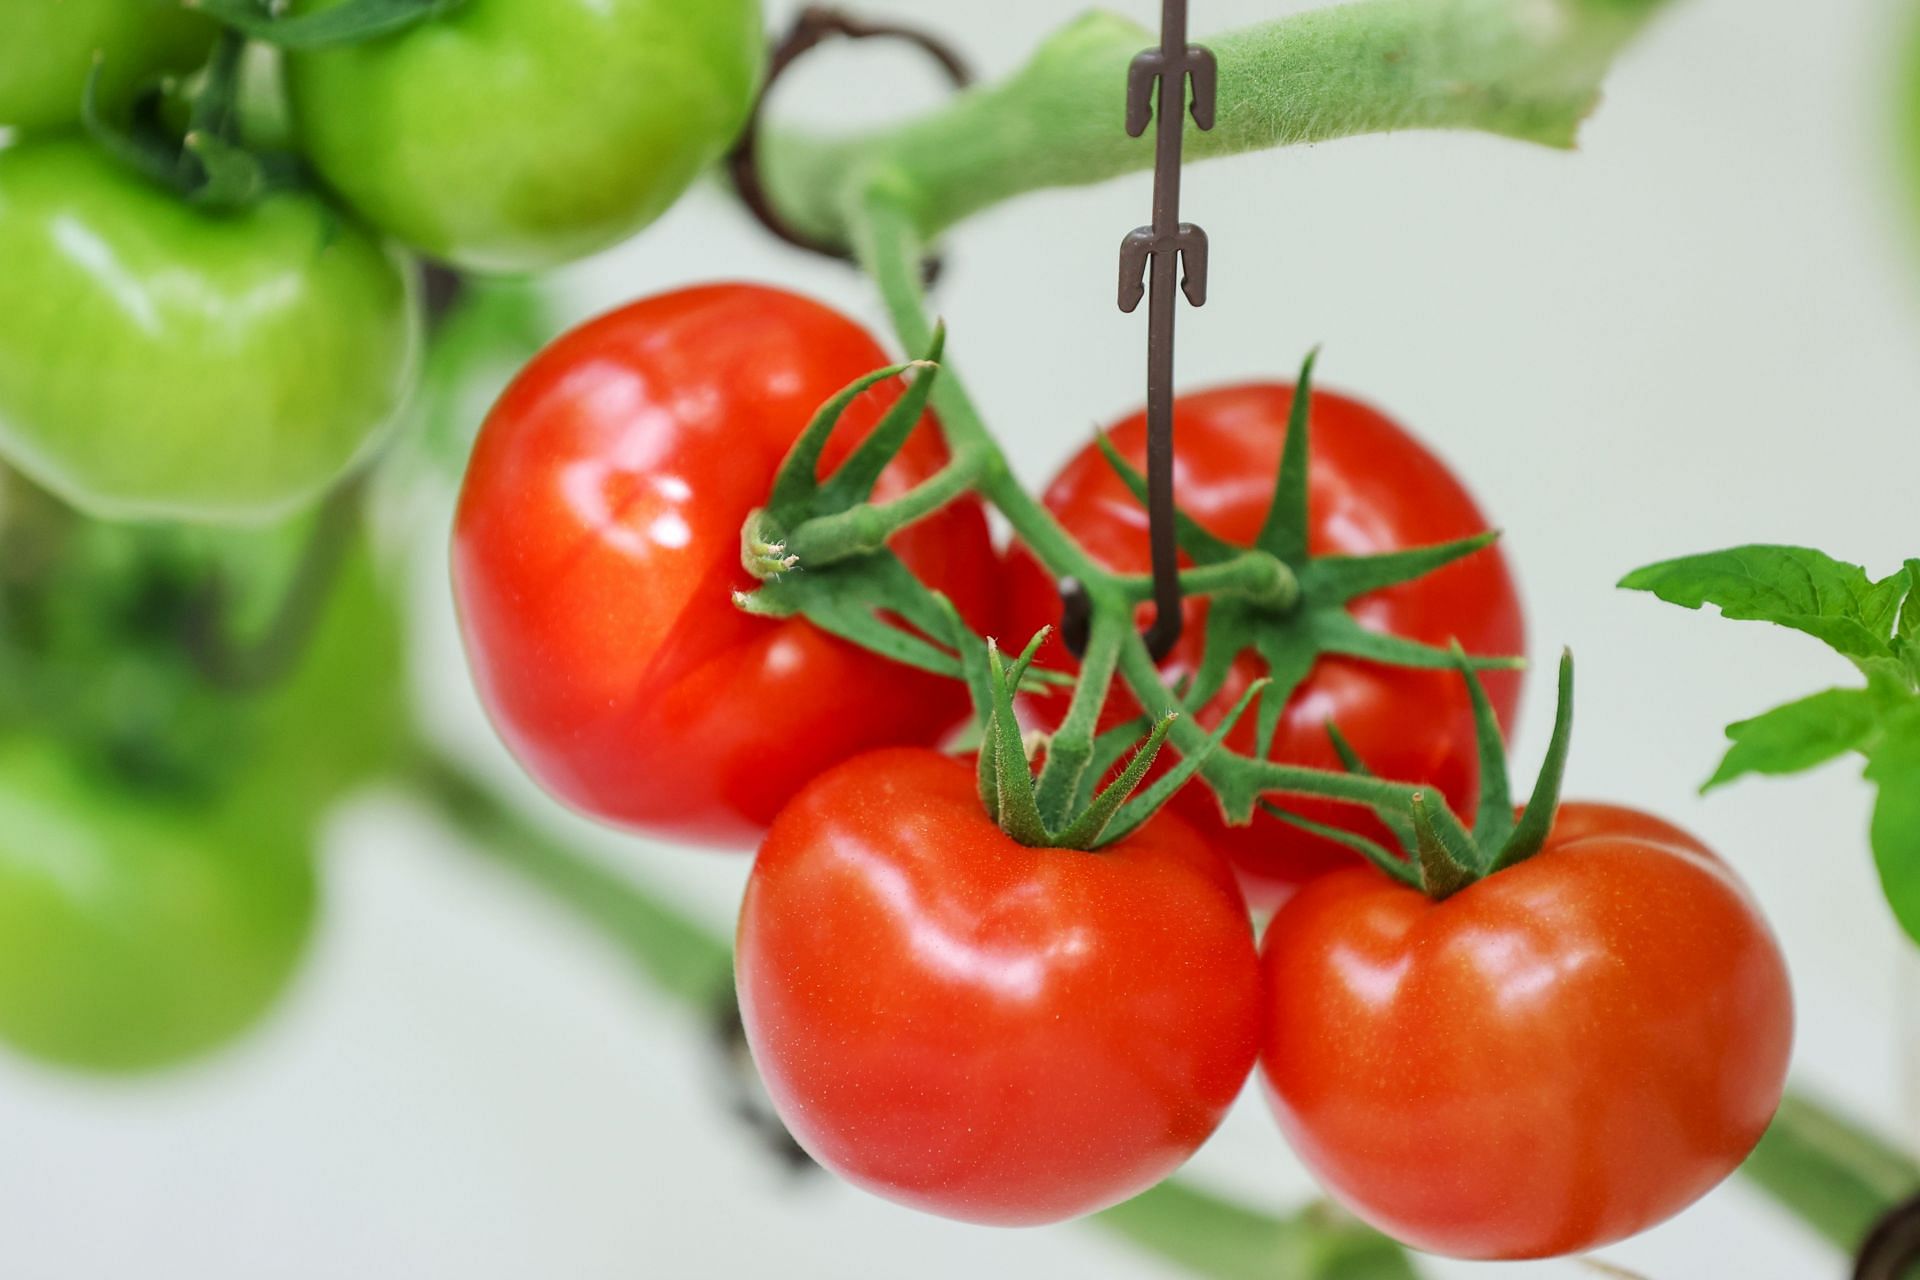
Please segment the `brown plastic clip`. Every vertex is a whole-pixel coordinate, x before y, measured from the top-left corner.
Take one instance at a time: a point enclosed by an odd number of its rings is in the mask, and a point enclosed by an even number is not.
[[[1185,122],[1189,109],[1198,128],[1209,131],[1215,123],[1218,76],[1216,57],[1205,47],[1187,43],[1187,0],[1163,0],[1161,46],[1141,52],[1130,64],[1127,89],[1126,128],[1136,138],[1154,121],[1156,92],[1159,100],[1152,224],[1131,231],[1121,243],[1119,271],[1119,307],[1128,314],[1149,299],[1147,480],[1155,614],[1145,640],[1156,662],[1164,660],[1180,637],[1183,623],[1173,488],[1173,418],[1176,287],[1195,308],[1205,305],[1208,285],[1208,238],[1199,226],[1179,220]],[[1084,652],[1090,618],[1088,604],[1078,583],[1063,583],[1062,638],[1075,654]]]

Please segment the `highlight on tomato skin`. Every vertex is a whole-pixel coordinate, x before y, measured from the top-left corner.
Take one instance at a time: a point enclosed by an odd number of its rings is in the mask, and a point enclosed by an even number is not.
[[[733,594],[756,585],[740,564],[741,525],[765,501],[776,469],[817,408],[852,381],[890,363],[875,341],[850,320],[810,299],[768,287],[722,284],[656,295],[592,320],[553,342],[507,389],[482,427],[461,494],[453,540],[453,578],[466,650],[491,720],[523,766],[557,798],[600,820],[657,838],[727,848],[751,848],[786,801],[813,777],[848,757],[883,745],[939,743],[967,716],[969,698],[960,682],[905,667],[822,632],[804,619],[752,617],[734,606]],[[901,532],[890,545],[923,581],[946,594],[969,620],[986,616],[995,562],[982,506],[969,497]],[[948,455],[930,414],[879,479],[881,501],[934,474]],[[881,385],[854,404],[827,445],[822,474],[838,464],[900,394],[897,385]]]
[[[1251,1073],[1260,1023],[1257,964],[1246,906],[1228,868],[1183,821],[1163,812],[1126,838],[1094,852],[1022,847],[983,811],[970,764],[929,750],[893,749],[858,757],[816,780],[780,815],[756,859],[737,929],[736,978],[749,1045],[777,1108],[797,1139],[822,1164],[865,1190],[928,1212],[986,1225],[1037,1225],[1095,1212],[1146,1190],[1176,1170],[1217,1127]]]
[[[1436,544],[1485,532],[1490,525],[1461,481],[1413,435],[1376,409],[1339,393],[1314,390],[1309,453],[1309,553],[1362,555]],[[1289,701],[1270,755],[1276,760],[1335,771],[1343,767],[1325,728],[1335,722],[1374,772],[1391,779],[1432,784],[1457,808],[1473,795],[1479,779],[1471,705],[1456,671],[1412,670],[1338,656],[1322,656]],[[1252,545],[1269,511],[1295,389],[1290,383],[1250,383],[1188,394],[1176,401],[1176,497],[1180,508],[1210,532],[1238,546]],[[1523,655],[1526,638],[1519,592],[1505,554],[1496,544],[1422,578],[1356,599],[1349,610],[1366,626],[1443,648],[1456,640],[1472,655]],[[1250,826],[1228,826],[1211,792],[1198,785],[1183,789],[1173,807],[1232,862],[1253,905],[1270,910],[1317,876],[1359,863],[1351,851],[1259,812]],[[1063,465],[1045,491],[1045,504],[1097,561],[1116,572],[1145,573],[1150,565],[1146,513],[1093,443]],[[1060,617],[1058,587],[1031,554],[1017,544],[1007,553],[1007,635],[1026,635]],[[1189,599],[1183,638],[1161,669],[1169,683],[1194,672],[1207,632],[1208,601]],[[1300,816],[1383,840],[1387,834],[1366,810],[1354,806],[1300,797],[1289,805]],[[1219,694],[1197,715],[1211,728],[1265,667],[1255,655],[1241,654]],[[1488,671],[1483,678],[1504,732],[1512,732],[1522,688],[1516,671]],[[1108,429],[1113,447],[1137,467],[1145,460],[1146,421],[1138,413]],[[1068,701],[1063,693],[1028,698],[1028,709],[1043,729],[1058,724]],[[1118,723],[1139,710],[1125,689],[1116,688],[1102,725]],[[1056,637],[1042,650],[1041,665],[1073,671],[1075,661]],[[1251,715],[1228,738],[1227,746],[1248,753],[1256,744]]]
[[[1726,864],[1663,820],[1615,806],[1569,803],[1543,852],[1436,902],[1369,869],[1335,873],[1306,888],[1275,915],[1262,945],[1267,1014],[1261,1070],[1287,1142],[1332,1195],[1363,1220],[1411,1247],[1438,1254],[1493,1261],[1579,1253],[1651,1228],[1684,1209],[1732,1173],[1757,1143],[1782,1099],[1793,1028],[1792,999],[1782,953],[1746,889]]]

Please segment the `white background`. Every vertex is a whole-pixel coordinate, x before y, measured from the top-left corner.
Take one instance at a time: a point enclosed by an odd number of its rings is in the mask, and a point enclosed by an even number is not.
[[[1749,876],[1789,949],[1799,1001],[1797,1080],[1902,1133],[1920,1091],[1902,1072],[1902,949],[1878,899],[1864,840],[1868,795],[1853,765],[1697,798],[1724,723],[1851,676],[1810,639],[1694,615],[1610,589],[1624,569],[1672,554],[1761,539],[1815,544],[1883,573],[1919,550],[1920,290],[1889,157],[1896,0],[1697,0],[1677,6],[1622,63],[1577,155],[1472,136],[1406,135],[1221,162],[1190,173],[1186,212],[1213,234],[1214,300],[1183,321],[1182,383],[1288,375],[1310,344],[1325,342],[1324,380],[1372,398],[1436,443],[1510,534],[1540,655],[1570,642],[1583,660],[1572,794],[1633,800],[1701,831]],[[292,998],[259,1037],[208,1065],[142,1085],[80,1084],[0,1059],[0,1277],[390,1277],[841,1277],[1095,1274],[1122,1280],[1171,1274],[1083,1226],[1003,1234],[920,1217],[827,1182],[784,1177],[713,1105],[704,1047],[689,1021],[629,979],[616,957],[394,799],[371,798],[341,818],[330,843],[329,905],[314,957]],[[1037,482],[1101,420],[1137,402],[1142,325],[1112,310],[1113,248],[1148,209],[1146,179],[1009,204],[963,228],[939,304],[953,326],[953,353],[1025,475]],[[568,314],[716,275],[781,281],[879,319],[852,274],[771,246],[716,190],[701,190],[634,245],[564,275]],[[1737,1182],[1684,1216],[1605,1255],[1659,1280],[1840,1276],[1841,1260]],[[867,7],[937,23],[995,74],[1078,7],[1060,0],[889,1]],[[925,71],[902,54],[824,55],[782,105],[809,119],[873,117],[890,98],[931,102]],[[1191,1173],[1253,1202],[1281,1208],[1311,1190],[1252,1093]],[[746,862],[606,837],[606,856],[727,925]],[[506,771],[470,703],[435,575],[425,698],[450,740]],[[1305,6],[1273,0],[1195,0],[1198,34]],[[1537,760],[1547,716],[1551,662],[1533,673],[1518,756]],[[1432,1263],[1436,1277],[1572,1277],[1566,1263],[1493,1268]],[[1152,23],[1152,0],[1115,6]]]

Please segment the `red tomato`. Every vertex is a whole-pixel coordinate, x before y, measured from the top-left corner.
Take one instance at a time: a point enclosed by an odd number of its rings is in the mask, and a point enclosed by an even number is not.
[[[1444,542],[1480,533],[1489,527],[1467,492],[1443,464],[1396,424],[1368,406],[1334,393],[1314,393],[1310,450],[1310,553],[1361,555]],[[1389,778],[1431,784],[1457,808],[1473,796],[1478,774],[1471,706],[1457,671],[1416,671],[1340,657],[1322,658],[1288,703],[1271,754],[1285,763],[1339,769],[1324,726],[1334,720],[1371,768]],[[1262,383],[1183,396],[1176,404],[1176,496],[1182,509],[1217,536],[1240,545],[1252,544],[1270,508],[1294,388]],[[1456,638],[1470,654],[1517,655],[1524,650],[1524,631],[1517,591],[1503,554],[1490,547],[1421,580],[1361,597],[1350,610],[1366,627],[1441,646]],[[1228,856],[1254,904],[1271,907],[1321,872],[1358,863],[1356,854],[1259,813],[1250,827],[1226,827],[1211,791],[1196,783],[1177,796],[1173,807]],[[1116,572],[1143,573],[1150,568],[1146,513],[1092,445],[1069,462],[1046,491],[1045,503],[1098,561]],[[1010,645],[1059,617],[1055,583],[1023,547],[1010,552],[1009,611],[1002,632]],[[1364,809],[1298,797],[1287,805],[1303,816],[1385,840],[1386,834]],[[1206,602],[1189,601],[1183,638],[1162,668],[1169,681],[1197,668],[1206,627]],[[1242,655],[1219,695],[1198,714],[1201,724],[1215,725],[1266,665],[1257,657]],[[1521,688],[1516,672],[1488,672],[1483,678],[1503,727],[1510,728]],[[1122,421],[1109,434],[1120,453],[1144,467],[1145,415]],[[1032,699],[1031,711],[1048,728],[1065,715],[1066,695]],[[1247,753],[1255,746],[1255,717],[1249,714],[1228,738],[1228,746]],[[1139,713],[1132,697],[1117,688],[1106,723]],[[1048,640],[1041,662],[1072,670],[1072,658],[1057,639]]]
[[[1268,1009],[1261,1063],[1281,1125],[1293,1147],[1331,1193],[1369,1223],[1414,1248],[1482,1260],[1530,1258],[1588,1250],[1653,1226],[1687,1206],[1733,1171],[1758,1141],[1782,1097],[1793,1023],[1787,972],[1777,944],[1741,883],[1720,860],[1674,840],[1665,822],[1608,806],[1571,806],[1542,853],[1437,903],[1366,868],[1337,873],[1306,887],[1274,917],[1262,950]]]
[[[881,348],[851,321],[808,299],[762,287],[728,285],[690,289],[641,301],[587,323],[548,346],[507,389],[480,431],[454,526],[453,578],[468,653],[484,703],[509,747],[542,784],[576,809],[659,838],[750,848],[782,805],[815,774],[879,745],[935,743],[968,714],[962,684],[897,665],[822,632],[803,620],[754,618],[733,606],[732,593],[755,585],[740,565],[741,524],[768,496],[777,466],[817,408],[854,379],[889,363]],[[900,534],[892,546],[920,576],[974,618],[986,610],[994,560],[982,508],[969,499]],[[936,471],[948,455],[929,417],[883,476],[875,496],[895,495]],[[843,419],[822,462],[828,471],[871,429],[900,392],[889,384],[863,397]]]
[[[755,862],[740,917],[735,965],[744,1026],[773,1101],[799,1141],[818,1161],[865,1189],[916,1208],[978,1223],[1041,1224],[1099,1210],[1145,1190],[1175,1170],[1214,1130],[1250,1074],[1259,1032],[1258,972],[1244,901],[1227,866],[1187,826],[1164,813],[1128,838],[1096,852],[1026,848],[1007,837],[982,810],[969,764],[928,750],[896,749],[859,757],[817,780],[780,814]]]

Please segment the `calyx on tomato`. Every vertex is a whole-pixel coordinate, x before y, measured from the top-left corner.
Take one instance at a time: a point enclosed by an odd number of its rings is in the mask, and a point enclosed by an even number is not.
[[[1088,757],[1051,751],[1037,781],[1032,773],[1013,698],[1049,631],[1042,629],[1012,664],[1005,663],[995,641],[986,642],[984,670],[978,662],[969,663],[968,678],[986,737],[978,757],[978,785],[983,808],[1009,837],[1029,847],[1091,850],[1126,838],[1146,823],[1201,767],[1267,685],[1263,680],[1251,685],[1201,750],[1190,754],[1148,789],[1136,795],[1179,713],[1163,716],[1136,749],[1128,765],[1104,789],[1094,792],[1102,771],[1091,767]],[[1059,804],[1043,804],[1043,797],[1059,794]]]
[[[101,104],[101,65],[97,64],[87,83],[81,120],[95,143],[150,181],[168,188],[196,205],[221,210],[246,208],[274,192],[300,184],[301,162],[286,153],[253,150],[242,142],[242,103],[246,42],[239,32],[228,30],[216,40],[209,63],[186,98],[187,110],[184,131],[166,121],[161,92],[154,90],[137,100],[126,124],[110,121]]]
[[[1572,652],[1563,652],[1559,670],[1555,720],[1546,757],[1526,805],[1516,813],[1504,748],[1495,711],[1469,657],[1456,649],[1455,659],[1468,686],[1474,710],[1480,771],[1471,830],[1442,802],[1434,804],[1426,791],[1415,791],[1406,810],[1383,804],[1370,806],[1402,847],[1403,858],[1366,837],[1295,816],[1265,801],[1263,807],[1281,820],[1356,851],[1394,879],[1421,890],[1439,902],[1487,876],[1516,865],[1541,852],[1553,830],[1571,738],[1573,687]],[[1333,723],[1327,729],[1349,772],[1369,772]]]

